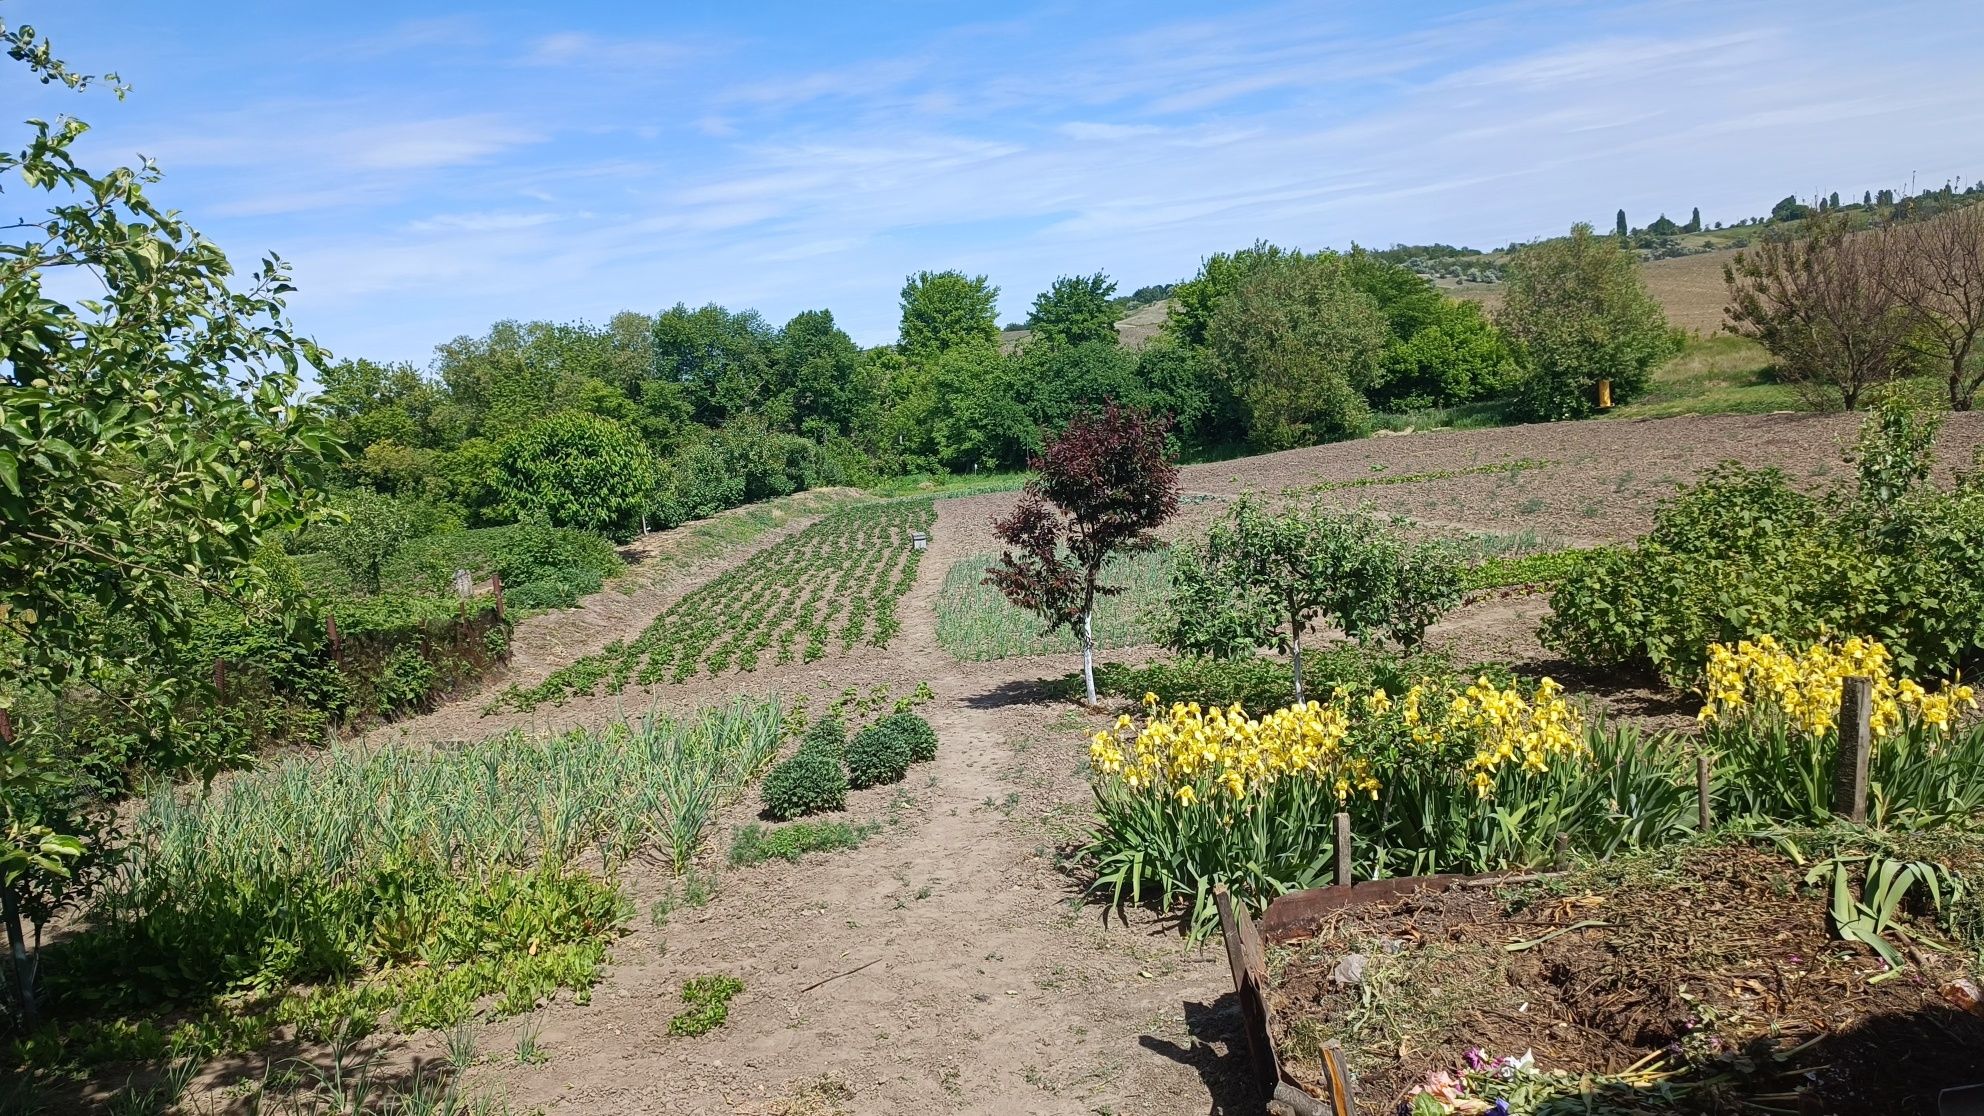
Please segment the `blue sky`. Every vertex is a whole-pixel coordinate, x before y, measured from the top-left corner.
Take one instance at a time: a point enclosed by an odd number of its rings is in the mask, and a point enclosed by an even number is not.
[[[91,121],[94,165],[152,155],[168,176],[157,193],[243,263],[275,250],[295,265],[297,324],[339,355],[426,361],[434,344],[505,318],[592,319],[710,301],[758,308],[773,322],[824,305],[864,344],[893,340],[897,292],[907,271],[953,267],[990,275],[1002,289],[1002,320],[1016,318],[1055,275],[1106,269],[1127,290],[1190,275],[1203,255],[1264,238],[1305,248],[1438,240],[1487,246],[1559,232],[1575,217],[1606,225],[1621,205],[1637,224],[1698,205],[1711,222],[1760,213],[1785,192],[1860,191],[1984,173],[1984,4],[1750,3],[1059,3],[1026,5],[705,3],[401,4],[131,0],[0,0],[0,19],[36,25],[80,69],[118,71],[135,88],[128,101],[47,91],[8,72],[0,80],[1,120],[67,111]]]

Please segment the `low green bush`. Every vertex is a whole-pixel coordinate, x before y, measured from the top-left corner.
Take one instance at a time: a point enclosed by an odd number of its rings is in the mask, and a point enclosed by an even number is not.
[[[844,850],[857,847],[880,830],[879,822],[862,823],[798,821],[785,825],[767,828],[754,823],[736,829],[729,857],[732,866],[741,867],[758,864],[771,859],[796,861],[807,852]]]
[[[846,748],[846,761],[850,786],[857,789],[900,782],[906,776],[911,760],[912,749],[907,729],[902,725],[879,722],[864,729],[853,737]]]
[[[810,725],[802,738],[800,754],[814,754],[830,758],[837,763],[842,762],[847,742],[847,733],[844,723],[837,715],[822,716]]]
[[[1950,490],[1928,484],[1930,422],[1891,402],[1869,420],[1857,452],[1860,480],[1857,490],[1814,497],[1797,490],[1781,472],[1726,464],[1658,509],[1653,531],[1636,546],[1591,552],[1568,572],[1552,597],[1552,613],[1541,628],[1544,644],[1583,664],[1652,670],[1675,682],[1690,682],[1702,668],[1708,645],[1770,635],[1796,646],[1842,632],[1880,639],[1908,675],[1943,677],[1977,664],[1984,653],[1984,472],[1961,475]]]
[[[1134,666],[1112,662],[1097,666],[1097,689],[1108,696],[1137,700],[1147,693],[1155,693],[1163,703],[1196,702],[1204,707],[1240,705],[1256,717],[1288,705],[1293,694],[1289,663],[1279,658],[1247,656],[1235,658],[1183,657]],[[1412,679],[1452,677],[1453,668],[1441,654],[1426,652],[1407,655],[1350,645],[1306,649],[1304,659],[1305,685],[1319,700],[1340,685],[1360,690],[1379,688],[1402,694]],[[1079,673],[1057,680],[1051,688],[1057,697],[1076,698],[1083,694]]]
[[[937,757],[938,737],[934,728],[921,716],[906,711],[894,713],[876,722],[874,728],[883,729],[900,735],[907,741],[911,763],[932,762]]]
[[[803,750],[774,766],[766,777],[761,788],[766,814],[778,821],[845,808],[849,776],[838,760],[815,751],[810,752]]]

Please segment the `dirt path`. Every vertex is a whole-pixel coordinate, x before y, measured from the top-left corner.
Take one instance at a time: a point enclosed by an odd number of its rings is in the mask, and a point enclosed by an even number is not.
[[[1041,663],[952,666],[935,643],[934,597],[962,542],[941,524],[916,582],[901,604],[903,635],[853,672],[897,679],[902,690],[927,679],[937,697],[923,710],[940,733],[940,756],[900,785],[856,793],[849,815],[883,821],[883,832],[857,850],[722,873],[715,902],[698,910],[679,908],[659,927],[647,912],[667,883],[656,874],[629,880],[642,908],[633,933],[616,948],[613,972],[587,1007],[558,1003],[532,1017],[550,1057],[542,1066],[480,1069],[471,1080],[500,1088],[519,1107],[553,1111],[686,1113],[1105,1112],[1203,1113],[1240,1088],[1225,1048],[1233,1013],[1213,1010],[1226,981],[1222,957],[1186,947],[1174,932],[1153,925],[1102,925],[1095,907],[1080,908],[1054,858],[1088,808],[1079,764],[1085,718],[1034,696]],[[666,1035],[683,979],[720,971],[745,982],[725,1028],[697,1040]],[[486,1027],[483,1048],[504,1055],[521,1023],[511,1021]],[[846,665],[826,672],[829,685],[850,675]]]

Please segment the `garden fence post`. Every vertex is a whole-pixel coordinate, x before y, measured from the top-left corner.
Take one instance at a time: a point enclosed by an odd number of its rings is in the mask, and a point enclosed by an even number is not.
[[[218,699],[225,700],[226,670],[224,660],[217,657],[213,662],[212,673],[212,682]]]
[[[1698,754],[1696,758],[1696,777],[1698,797],[1698,827],[1701,832],[1707,833],[1712,828],[1712,816],[1710,766],[1709,758],[1704,754]]]
[[[1839,746],[1834,775],[1833,812],[1857,824],[1866,822],[1871,738],[1871,686],[1868,678],[1850,677],[1843,680],[1838,727]]]
[[[326,613],[326,630],[332,656],[335,664],[342,668],[343,663],[342,644],[341,636],[336,623],[334,614]]]
[[[500,572],[492,573],[491,581],[492,589],[495,600],[495,612],[499,621],[505,618],[505,605],[503,584]]]
[[[1346,887],[1352,885],[1351,848],[1351,828],[1350,817],[1347,812],[1338,812],[1334,818],[1335,836],[1334,847],[1335,869],[1335,883]]]

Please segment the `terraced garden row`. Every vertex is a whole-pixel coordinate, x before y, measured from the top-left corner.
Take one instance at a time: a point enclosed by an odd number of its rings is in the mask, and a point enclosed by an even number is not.
[[[873,503],[839,510],[680,599],[631,642],[616,642],[557,671],[532,688],[510,687],[499,698],[496,706],[526,711],[579,696],[620,692],[629,684],[683,683],[704,673],[710,676],[796,662],[810,663],[861,644],[884,648],[900,628],[895,605],[915,580],[920,554],[911,547],[912,532],[928,530],[935,518],[932,499],[924,498]]]

